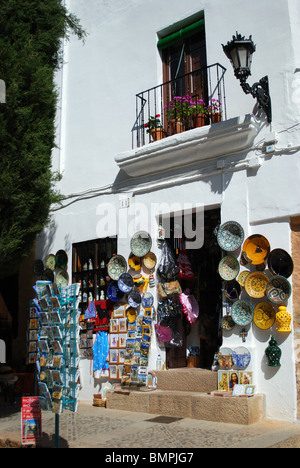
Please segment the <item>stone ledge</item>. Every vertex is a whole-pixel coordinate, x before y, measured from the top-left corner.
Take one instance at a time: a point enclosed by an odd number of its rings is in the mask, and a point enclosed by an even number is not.
[[[255,423],[264,419],[264,395],[259,394],[252,397],[223,397],[210,395],[204,393],[181,391],[155,390],[150,392],[136,391],[130,391],[126,394],[110,392],[107,393],[106,407],[110,409],[116,409],[135,412],[142,412],[167,416],[196,419],[201,420],[247,425]]]
[[[167,390],[197,392],[209,392],[217,389],[218,381],[217,383],[218,374],[209,370],[198,368],[181,368],[177,369],[170,369],[166,371],[155,371],[157,379],[157,388],[161,390]]]

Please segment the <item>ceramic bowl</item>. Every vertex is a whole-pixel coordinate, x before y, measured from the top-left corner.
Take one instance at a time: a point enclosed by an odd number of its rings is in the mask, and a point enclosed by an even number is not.
[[[248,349],[244,347],[239,347],[235,349],[234,349],[232,353],[232,359],[235,366],[240,369],[244,369],[250,364],[251,360],[251,355]]]
[[[140,270],[141,269],[141,265],[142,263],[141,258],[140,258],[136,256],[131,254],[128,260],[128,264],[130,268],[136,272]]]
[[[64,250],[60,250],[56,253],[55,258],[55,267],[65,269],[67,266],[68,262],[68,258],[67,254]]]
[[[235,327],[235,323],[230,315],[227,315],[222,318],[221,325],[224,330],[230,331]]]
[[[121,291],[125,293],[129,293],[132,289],[134,285],[134,282],[132,276],[128,273],[122,273],[119,278],[118,281],[118,286]]]
[[[53,271],[55,270],[56,264],[56,258],[54,254],[50,254],[46,257],[45,262],[45,268],[47,269],[51,269]]]
[[[255,234],[247,238],[244,243],[243,248],[242,255],[245,261],[253,265],[260,265],[264,263],[268,256],[270,252],[270,245],[268,240],[263,236],[259,234]]]
[[[241,225],[234,221],[228,221],[220,226],[217,236],[217,241],[220,247],[225,251],[234,251],[238,249],[242,245],[244,238],[244,231]]]
[[[148,308],[152,307],[153,303],[154,303],[154,299],[153,295],[149,292],[147,292],[143,295],[142,300],[142,304],[144,308]]]
[[[128,302],[129,306],[135,309],[139,307],[142,301],[142,299],[140,293],[135,289],[134,289],[129,293],[128,298]]]
[[[281,249],[273,249],[270,253],[268,260],[268,267],[272,274],[276,276],[277,275],[282,276],[286,278],[289,278],[293,272],[294,264],[293,266],[293,261],[290,255],[285,250]]]
[[[143,265],[149,270],[153,270],[155,267],[157,260],[155,255],[153,252],[149,252],[144,256],[143,261]]]
[[[120,277],[121,275],[127,271],[127,263],[124,257],[120,255],[115,255],[109,260],[107,268],[108,274],[112,280],[117,281]]]
[[[245,286],[245,282],[247,277],[250,273],[249,271],[243,271],[239,274],[238,279],[238,281],[241,286],[243,287]]]
[[[57,284],[63,287],[68,286],[69,282],[69,277],[68,273],[64,270],[60,270],[56,275],[55,281],[56,283]]]
[[[113,302],[117,302],[121,300],[125,294],[119,289],[118,284],[116,281],[113,281],[109,283],[107,290],[107,294],[109,299]]]
[[[256,326],[261,329],[265,330],[270,328],[275,322],[276,318],[276,314],[274,309],[272,305],[268,302],[261,302],[255,306],[254,311],[254,318],[253,320]]]
[[[266,290],[266,286],[269,280],[268,276],[265,274],[261,272],[253,272],[248,275],[245,281],[245,289],[249,296],[253,297],[254,298],[263,298],[265,295]]]
[[[291,285],[285,277],[277,275],[270,279],[266,286],[266,295],[270,301],[276,304],[281,304],[287,301],[291,295],[292,289]]]
[[[244,327],[248,325],[252,322],[254,315],[254,309],[252,305],[249,301],[245,300],[239,300],[232,304],[231,314],[232,318],[237,325]]]
[[[225,283],[224,290],[225,295],[230,301],[234,301],[238,299],[241,293],[241,287],[239,283],[235,280],[233,280]]]
[[[131,251],[135,256],[139,257],[143,257],[150,251],[152,244],[152,240],[150,234],[144,231],[140,231],[136,233],[135,233],[131,239],[130,244]]]
[[[230,281],[236,278],[239,272],[239,268],[240,268],[238,260],[233,256],[229,255],[227,255],[220,261],[218,269],[220,275],[222,279],[226,281]]]

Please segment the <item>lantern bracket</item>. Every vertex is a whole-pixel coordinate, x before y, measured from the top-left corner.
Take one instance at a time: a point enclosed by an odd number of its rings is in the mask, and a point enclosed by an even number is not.
[[[271,100],[269,92],[269,85],[268,76],[264,76],[259,82],[254,83],[252,87],[247,83],[245,77],[240,77],[240,83],[243,90],[246,94],[251,94],[255,98],[256,98],[260,109],[261,107],[266,114],[268,122],[271,123],[272,119]]]

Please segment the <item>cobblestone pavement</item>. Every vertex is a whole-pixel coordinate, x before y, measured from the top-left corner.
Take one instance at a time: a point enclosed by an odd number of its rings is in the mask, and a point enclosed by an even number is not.
[[[80,402],[78,412],[74,414],[66,410],[60,417],[59,432],[59,448],[91,448],[114,449],[115,453],[123,453],[125,449],[152,449],[156,450],[171,449],[182,449],[219,448],[300,448],[300,424],[296,423],[292,424],[272,421],[266,421],[248,426],[233,424],[218,423],[188,419],[163,418],[153,414],[137,413],[94,407],[91,402]],[[11,406],[0,404],[0,440],[20,441],[21,414],[18,404]],[[37,447],[54,447],[55,423],[54,413],[42,412],[42,423],[43,439]]]

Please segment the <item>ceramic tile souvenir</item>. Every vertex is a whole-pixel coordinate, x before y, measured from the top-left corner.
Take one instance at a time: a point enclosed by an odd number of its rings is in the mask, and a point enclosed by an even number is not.
[[[266,295],[270,301],[277,304],[281,304],[287,301],[291,294],[292,290],[291,285],[285,277],[277,275],[270,279],[266,286]]]
[[[239,272],[239,268],[240,268],[238,261],[234,256],[228,255],[227,255],[220,261],[218,269],[220,275],[223,280],[229,281],[235,279]]]
[[[259,234],[255,234],[247,238],[245,242],[244,242],[242,254],[243,258],[249,263],[253,265],[261,265],[267,258],[270,252],[270,245],[268,240],[263,236]]]
[[[152,244],[151,236],[146,232],[144,231],[139,231],[133,235],[130,242],[131,252],[138,257],[143,257],[150,251]]]
[[[266,286],[269,280],[268,276],[265,274],[261,272],[253,272],[248,275],[245,281],[245,289],[249,296],[253,297],[254,298],[263,298],[265,295],[266,290]]]
[[[241,225],[234,221],[228,221],[220,226],[217,237],[217,241],[220,247],[225,251],[234,251],[238,249],[242,245],[244,238],[244,231]]]
[[[108,273],[108,274],[112,280],[118,281],[118,280],[121,275],[127,271],[127,263],[124,257],[120,255],[115,255],[110,259],[107,267]]]
[[[218,357],[218,361],[221,368],[225,369],[229,369],[233,366],[232,355],[232,350],[229,348],[222,348],[219,350]]]
[[[257,327],[264,330],[268,329],[274,324],[276,317],[275,311],[272,305],[268,302],[261,302],[255,306],[254,311],[254,317],[253,321]]]
[[[234,365],[238,368],[243,369],[247,367],[250,363],[251,359],[251,355],[248,349],[244,347],[237,347],[239,348],[234,349],[232,353],[232,358]]]
[[[270,253],[268,260],[268,267],[273,275],[279,275],[288,278],[291,276],[294,267],[292,258],[285,250],[281,249],[273,249]]]
[[[232,318],[237,325],[244,327],[251,323],[253,319],[254,313],[254,309],[252,305],[249,301],[245,300],[239,300],[232,304],[231,314]]]

